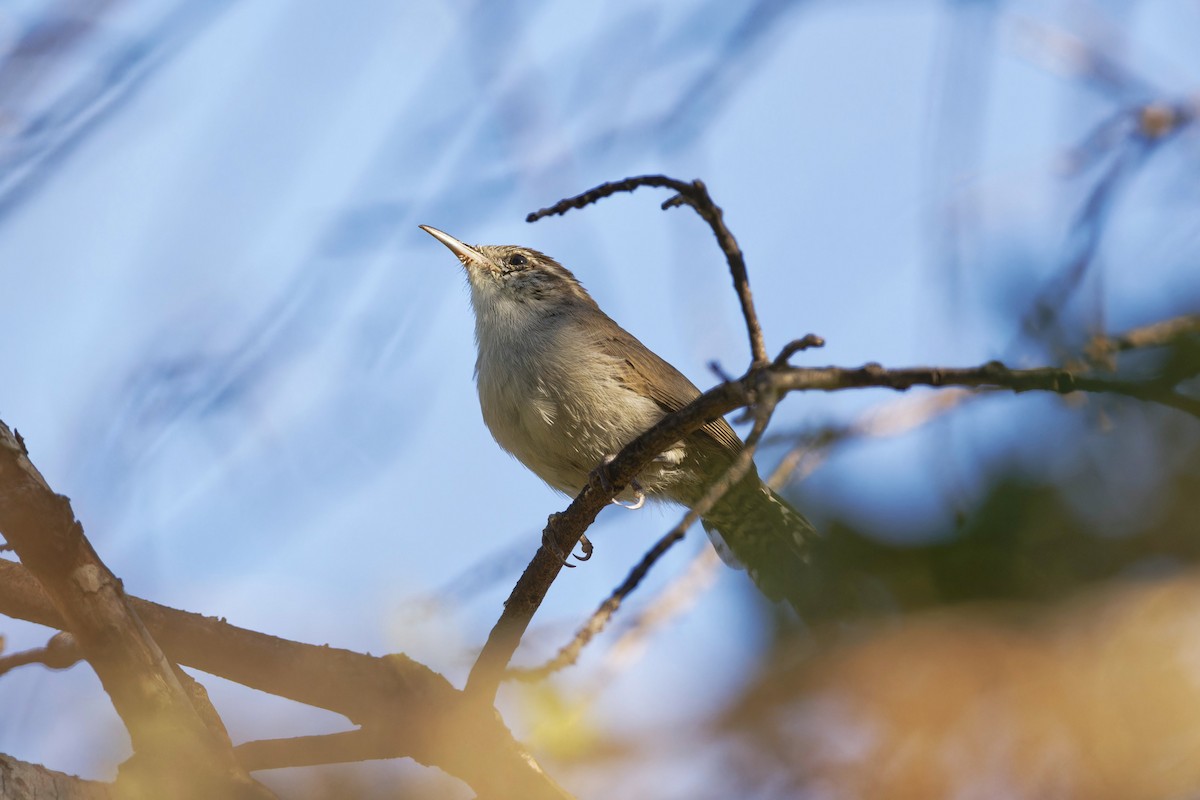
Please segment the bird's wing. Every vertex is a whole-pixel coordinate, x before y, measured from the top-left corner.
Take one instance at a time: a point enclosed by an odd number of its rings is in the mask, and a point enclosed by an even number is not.
[[[626,369],[621,379],[631,389],[649,397],[667,413],[681,409],[701,394],[695,385],[674,367],[645,346],[631,334],[613,323],[615,330],[607,331],[600,345],[609,355],[624,362]],[[740,451],[742,444],[738,436],[722,417],[705,424],[701,429],[723,449],[731,453]]]

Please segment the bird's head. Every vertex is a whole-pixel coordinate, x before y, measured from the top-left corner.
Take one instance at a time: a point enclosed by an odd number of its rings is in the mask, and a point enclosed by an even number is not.
[[[471,295],[477,318],[484,314],[499,314],[506,317],[531,315],[544,316],[565,308],[582,304],[595,308],[596,304],[572,273],[553,259],[536,250],[512,245],[468,245],[441,231],[426,225],[419,226],[451,250],[464,266],[471,289]]]

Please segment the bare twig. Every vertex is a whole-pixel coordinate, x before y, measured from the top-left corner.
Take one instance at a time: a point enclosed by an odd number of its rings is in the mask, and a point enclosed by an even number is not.
[[[753,364],[760,365],[767,363],[767,352],[764,335],[755,310],[744,257],[733,235],[724,222],[722,209],[713,202],[704,183],[699,180],[687,182],[661,175],[643,175],[600,185],[574,197],[565,199],[550,207],[541,209],[528,215],[526,221],[530,223],[549,216],[564,214],[570,209],[579,209],[617,193],[633,191],[643,186],[671,189],[678,193],[661,204],[664,210],[682,205],[690,206],[708,223],[726,257],[748,331]]]
[[[1115,49],[1100,47],[1065,32],[1028,20],[1020,20],[1017,25],[1032,53],[1048,65],[1086,82],[1116,100],[1117,109],[1088,133],[1068,154],[1067,164],[1073,174],[1111,157],[1072,224],[1066,259],[1034,299],[1021,321],[1021,332],[1038,337],[1054,329],[1064,305],[1074,295],[1093,266],[1106,220],[1123,188],[1157,148],[1196,122],[1197,110],[1195,99],[1169,100],[1166,92],[1152,85],[1113,55]]]
[[[900,391],[921,385],[934,387],[957,386],[1010,390],[1015,392],[1046,391],[1064,394],[1080,392],[1117,394],[1168,406],[1200,418],[1200,400],[1150,382],[1126,380],[1080,373],[1061,368],[1010,369],[1000,362],[992,361],[978,367],[964,368],[919,368],[885,369],[877,364],[869,364],[857,369],[847,369],[834,367],[794,369],[775,372],[771,383],[777,391],[799,391],[814,390],[829,391],[866,387],[889,388]]]
[[[813,348],[817,348],[824,347],[825,343],[824,339],[814,334],[810,333],[799,339],[794,340],[788,343],[781,351],[773,362],[775,366],[786,366],[791,357],[797,353]]]

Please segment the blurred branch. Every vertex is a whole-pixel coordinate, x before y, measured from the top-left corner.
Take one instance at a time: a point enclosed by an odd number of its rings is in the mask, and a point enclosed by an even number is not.
[[[250,779],[237,764],[223,732],[209,728],[176,677],[160,648],[129,604],[119,581],[105,566],[86,539],[67,498],[55,494],[29,459],[23,443],[0,421],[0,528],[27,568],[36,577],[96,673],[129,732],[137,758],[135,770],[127,775],[143,789],[181,798],[221,796],[253,798],[274,797],[265,788]]]
[[[1072,226],[1070,243],[1074,250],[1063,269],[1048,282],[1022,320],[1022,326],[1029,333],[1039,335],[1055,324],[1063,307],[1080,285],[1093,263],[1107,219],[1121,187],[1159,146],[1195,122],[1196,116],[1194,103],[1154,102],[1122,110],[1114,118],[1099,125],[1070,155],[1071,167],[1075,169],[1098,160],[1107,149],[1120,148],[1112,161],[1093,187]]]
[[[1176,343],[1188,336],[1200,336],[1200,315],[1183,315],[1130,330],[1112,337],[1095,336],[1086,349],[1087,356],[1096,363],[1111,369],[1112,358],[1118,353],[1131,350],[1166,346]]]
[[[1122,189],[1160,146],[1195,123],[1198,111],[1195,99],[1170,100],[1167,93],[1151,84],[1112,54],[1120,48],[1101,46],[1030,19],[1019,19],[1015,27],[1028,54],[1045,66],[1092,85],[1119,104],[1119,110],[1095,126],[1069,154],[1068,169],[1075,173],[1112,154],[1111,160],[1096,181],[1072,224],[1065,261],[1034,299],[1021,321],[1021,330],[1037,340],[1054,331],[1066,303],[1074,295],[1093,266],[1107,219]],[[1121,29],[1110,25],[1110,39],[1121,35]]]
[[[870,411],[850,424],[829,425],[799,433],[787,433],[768,438],[767,443],[792,442],[792,446],[779,462],[765,482],[777,491],[792,481],[806,477],[823,461],[827,452],[838,445],[858,438],[892,436],[914,429],[959,406],[968,399],[979,397],[980,393],[967,389],[949,389],[935,394],[909,398]],[[802,462],[805,468],[800,471]]]
[[[722,565],[720,557],[714,547],[703,547],[677,579],[668,584],[650,604],[635,615],[609,651],[608,665],[610,672],[615,671],[618,664],[626,664],[633,659],[633,654],[643,649],[643,644],[651,638],[651,634],[672,619],[684,613],[692,607],[701,595],[713,585],[717,571]]]
[[[395,735],[394,730],[373,730],[361,729],[322,735],[302,736],[283,739],[260,740],[243,743],[234,749],[240,760],[250,771],[350,762],[372,759],[386,759],[405,755],[400,745],[404,737]],[[404,724],[401,719],[396,724]]]
[[[139,90],[156,70],[186,49],[185,45],[231,4],[226,0],[201,3],[175,3],[146,29],[123,35],[123,23],[112,20],[122,16],[121,4],[105,0],[78,0],[40,9],[0,59],[0,223],[64,161],[65,157]]]
[[[246,742],[235,749],[240,761],[251,771],[386,759],[407,755],[406,744],[411,738],[410,728],[416,721],[405,717],[376,720],[370,727],[330,734]],[[439,720],[446,737],[453,737],[455,746],[460,753],[458,771],[450,773],[462,778],[465,770],[478,775],[470,784],[480,792],[479,797],[558,800],[570,800],[571,796],[537,768],[530,758],[526,765],[514,760],[498,763],[491,758],[485,732],[477,728],[480,721],[475,710],[460,706],[464,716]]]
[[[0,753],[0,796],[5,800],[116,800],[119,796],[111,784],[83,779],[74,776],[48,769],[40,765],[28,763]]]
[[[1026,54],[1044,68],[1072,78],[1082,79],[1105,94],[1119,98],[1162,96],[1161,92],[1131,67],[1114,56],[1111,48],[1096,47],[1083,39],[1030,18],[1020,17],[1015,20],[1014,29]]]
[[[61,632],[54,635],[44,647],[27,650],[0,657],[0,676],[17,667],[33,664],[41,664],[50,669],[59,670],[68,668],[84,658],[70,633]]]

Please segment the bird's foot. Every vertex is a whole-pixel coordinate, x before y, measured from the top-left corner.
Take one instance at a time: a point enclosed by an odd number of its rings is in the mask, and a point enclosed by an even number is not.
[[[609,501],[615,505],[632,510],[641,509],[645,505],[646,496],[640,484],[635,477],[628,485],[634,494],[634,502],[625,502],[615,497]],[[613,493],[617,492],[617,487],[612,484],[603,468],[615,459],[615,454],[611,454],[604,457],[596,473],[603,489],[607,492]]]

